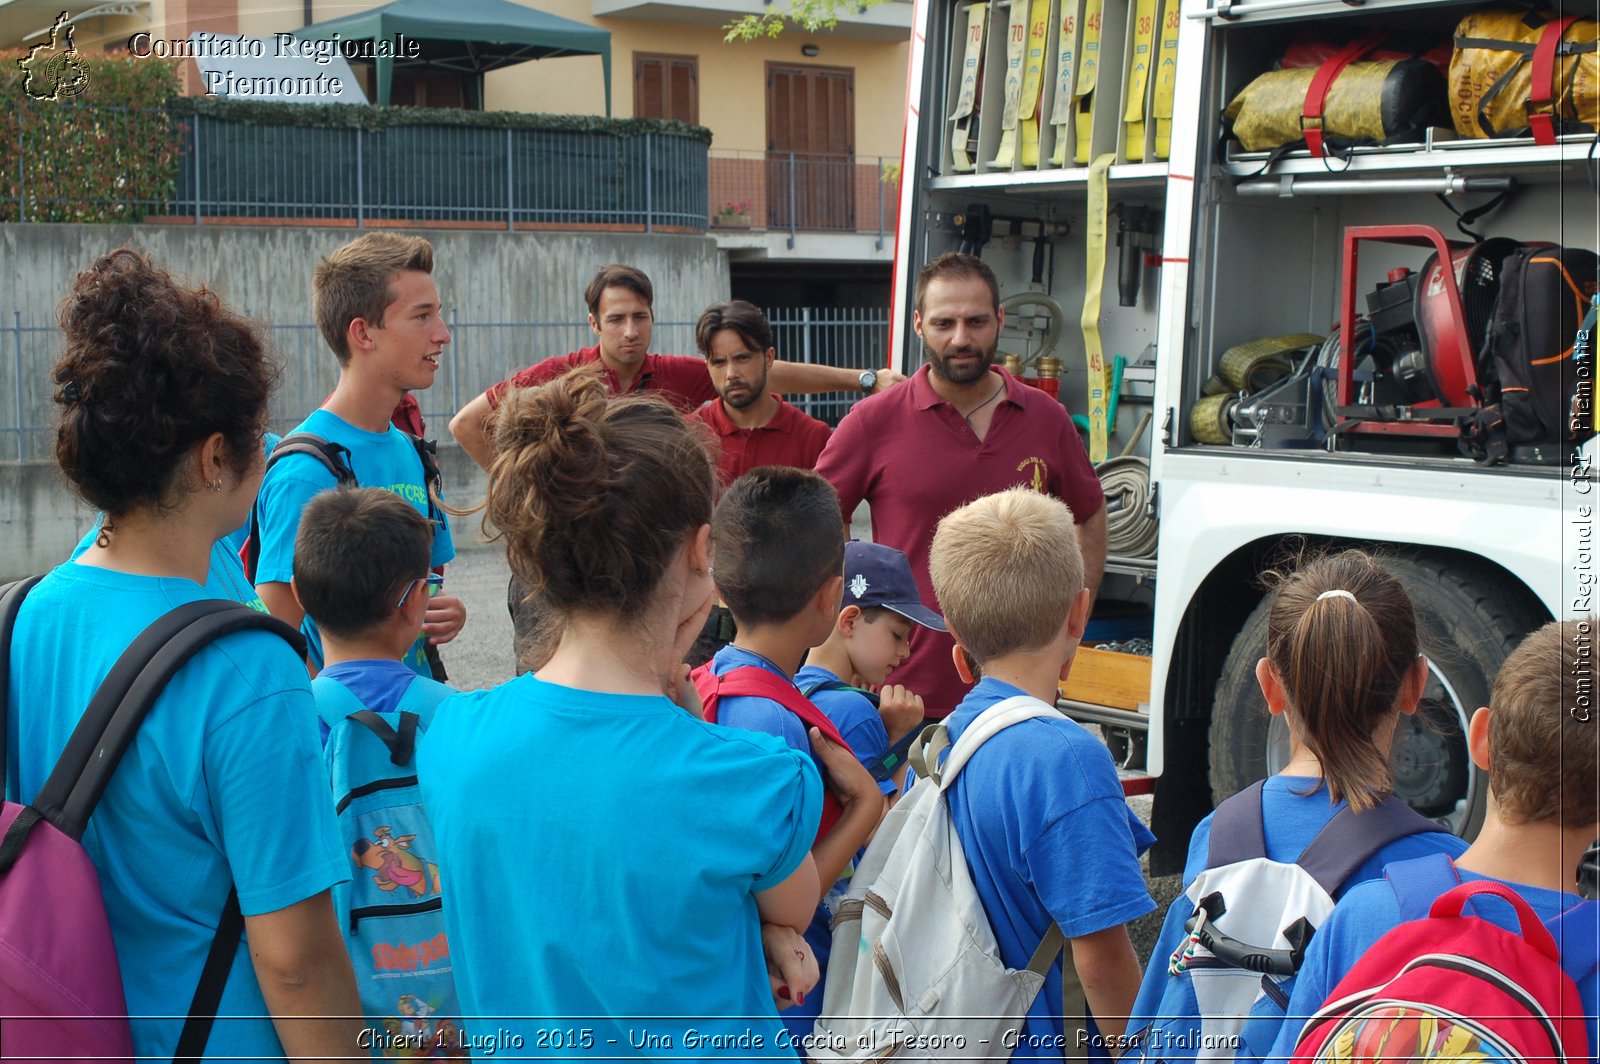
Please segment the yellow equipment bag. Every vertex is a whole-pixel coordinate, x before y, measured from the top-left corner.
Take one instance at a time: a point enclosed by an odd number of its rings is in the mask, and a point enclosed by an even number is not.
[[[1443,66],[1383,47],[1389,34],[1377,29],[1324,54],[1314,65],[1288,56],[1282,68],[1262,74],[1237,95],[1224,112],[1224,138],[1233,137],[1248,151],[1286,149],[1304,144],[1315,158],[1359,144],[1379,144],[1421,140],[1427,127],[1448,124]],[[1317,50],[1315,45],[1290,49],[1302,53]]]
[[[1457,26],[1448,78],[1453,123],[1459,135],[1480,138],[1533,134],[1536,143],[1553,145],[1559,133],[1594,132],[1600,127],[1600,55],[1596,51],[1600,22],[1571,15],[1490,8],[1467,15]]]

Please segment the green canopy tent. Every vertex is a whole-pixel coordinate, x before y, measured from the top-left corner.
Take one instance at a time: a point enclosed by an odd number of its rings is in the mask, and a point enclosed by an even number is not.
[[[487,71],[531,60],[577,55],[599,55],[602,61],[607,116],[611,115],[611,71],[610,32],[505,0],[398,0],[360,13],[307,26],[295,32],[297,37],[308,40],[330,40],[335,32],[345,41],[373,41],[377,104],[389,104],[394,68],[429,68],[480,75]],[[398,34],[418,46],[415,58],[393,55]]]

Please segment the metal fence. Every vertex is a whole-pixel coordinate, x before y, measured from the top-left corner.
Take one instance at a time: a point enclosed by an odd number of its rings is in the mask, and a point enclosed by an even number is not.
[[[492,384],[533,363],[594,343],[586,322],[463,322],[447,318],[452,337],[433,387],[418,396],[432,436],[447,435],[446,423],[456,410]],[[62,350],[61,334],[54,324],[25,323],[15,310],[0,328],[0,461],[47,461],[53,454],[54,411],[50,368]],[[888,322],[887,311],[826,308],[776,308],[769,313],[781,359],[862,369],[883,367],[887,356]],[[284,369],[271,405],[270,428],[280,433],[290,430],[332,393],[339,367],[313,323],[272,323],[265,326],[271,346]],[[651,345],[657,351],[694,353],[693,322],[656,322]],[[835,425],[859,393],[788,397],[811,415]]]
[[[894,235],[899,195],[897,163],[882,156],[862,157],[821,153],[712,151],[709,159],[710,223],[716,229],[747,229],[798,232],[843,232],[876,234],[880,247]]]
[[[152,219],[204,224],[212,220],[300,222],[443,222],[508,228],[575,225],[592,226],[706,228],[709,202],[706,143],[689,135],[654,133],[622,136],[604,131],[494,128],[442,125],[394,125],[375,130],[247,123],[199,115],[174,116],[158,111],[137,112],[139,117],[165,116],[175,150],[169,197],[139,198],[111,186],[74,190],[70,198],[60,196],[48,152],[75,151],[49,136],[24,105],[14,121],[16,161],[5,182],[6,216],[23,221],[63,217],[59,207],[93,204],[102,215],[124,220],[131,209]],[[127,109],[74,106],[90,134],[114,118],[127,119]]]

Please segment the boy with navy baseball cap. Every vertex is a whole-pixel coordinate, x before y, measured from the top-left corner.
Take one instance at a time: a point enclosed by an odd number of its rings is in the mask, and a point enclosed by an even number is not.
[[[890,754],[894,742],[911,734],[923,720],[923,699],[899,685],[882,686],[874,698],[861,689],[883,685],[887,676],[909,653],[909,636],[913,623],[941,632],[948,630],[941,616],[921,601],[909,561],[901,551],[877,543],[850,541],[845,548],[844,589],[839,616],[828,639],[810,652],[806,665],[796,673],[795,682],[808,699],[832,719],[851,748],[868,768],[877,770],[886,794],[893,795],[903,782],[904,757]],[[887,767],[883,763],[887,755],[894,760]]]

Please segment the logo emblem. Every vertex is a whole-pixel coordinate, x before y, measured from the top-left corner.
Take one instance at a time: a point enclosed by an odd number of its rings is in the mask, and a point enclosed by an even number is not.
[[[56,101],[80,94],[87,86],[89,80],[86,66],[81,55],[75,48],[73,27],[67,23],[68,12],[62,10],[52,26],[48,43],[31,46],[26,57],[18,60],[18,65],[24,71],[23,91],[29,98],[42,101]],[[64,32],[65,48],[58,48],[58,39]]]
[[[1025,485],[1038,492],[1045,492],[1049,469],[1047,463],[1038,457],[1030,457],[1025,459],[1016,467],[1016,471],[1027,475],[1028,479]]]
[[[867,591],[869,586],[867,581],[863,574],[858,573],[852,579],[849,586],[849,590],[854,598],[859,599],[863,597]]]

